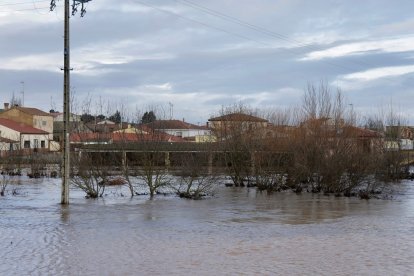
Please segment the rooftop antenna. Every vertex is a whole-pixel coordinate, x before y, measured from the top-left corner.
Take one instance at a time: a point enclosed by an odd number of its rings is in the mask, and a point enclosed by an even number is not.
[[[69,164],[70,156],[69,125],[70,113],[70,71],[72,70],[70,67],[70,23],[69,25],[70,14],[75,15],[79,4],[81,4],[81,17],[85,16],[86,10],[84,4],[92,0],[72,0],[72,13],[70,13],[70,0],[64,0],[64,68],[62,69],[64,72],[64,86],[63,123],[63,156],[62,160],[63,166],[62,183],[61,204],[65,205],[69,203],[69,193],[70,171],[70,162]],[[56,0],[51,0],[50,5],[50,11],[53,11],[56,7]]]
[[[22,84],[22,88],[21,92],[22,96],[22,101],[21,106],[24,107],[24,97],[25,83],[24,81],[19,82]]]
[[[173,118],[173,105],[170,101],[169,103],[170,111],[170,120],[174,119]]]

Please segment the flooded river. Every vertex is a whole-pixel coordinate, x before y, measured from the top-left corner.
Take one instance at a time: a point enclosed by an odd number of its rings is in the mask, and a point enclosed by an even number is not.
[[[308,194],[298,195],[287,193],[269,195],[256,193],[255,189],[220,187],[215,197],[199,201],[184,200],[173,196],[159,196],[150,201],[147,196],[122,197],[119,188],[108,189],[105,198],[96,200],[84,198],[83,192],[71,190],[71,203],[67,208],[60,205],[60,180],[40,180],[27,180],[17,189],[18,195],[9,194],[0,200],[0,275],[241,275],[414,275],[414,182],[403,182],[391,200],[365,200]]]

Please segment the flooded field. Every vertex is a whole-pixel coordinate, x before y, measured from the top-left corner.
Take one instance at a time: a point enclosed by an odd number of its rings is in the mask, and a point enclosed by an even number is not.
[[[199,201],[184,200],[173,196],[158,196],[153,200],[149,200],[148,196],[122,197],[120,188],[109,188],[104,199],[86,199],[81,191],[71,190],[71,203],[67,208],[60,205],[60,179],[31,180],[24,178],[15,195],[8,193],[6,197],[0,198],[0,275],[233,275],[237,274],[252,275],[414,275],[414,182],[406,181],[401,184],[390,200],[364,200],[307,194],[298,195],[287,193],[269,195],[258,193],[254,189],[220,187],[215,197]]]

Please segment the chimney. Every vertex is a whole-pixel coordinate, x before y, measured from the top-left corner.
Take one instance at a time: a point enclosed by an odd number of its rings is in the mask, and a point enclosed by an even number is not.
[[[4,103],[4,110],[10,109],[9,108],[9,103]]]

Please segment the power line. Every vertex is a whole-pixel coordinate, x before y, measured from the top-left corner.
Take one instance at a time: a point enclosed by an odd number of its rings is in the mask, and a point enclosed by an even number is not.
[[[146,6],[164,13],[169,14],[182,19],[196,23],[200,25],[226,33],[243,39],[253,41],[259,44],[260,44],[267,46],[270,45],[266,43],[246,36],[228,31],[222,28],[216,27],[200,21],[180,15],[176,13],[166,10],[139,0],[134,0],[134,2],[136,2]]]
[[[201,5],[188,0],[173,0],[182,4],[201,11],[208,14],[222,19],[226,21],[231,22],[269,36],[275,38],[294,44],[299,47],[302,47],[314,51],[321,51],[326,50],[322,48],[308,43],[304,43],[300,41],[291,38],[287,36],[267,29],[250,23],[237,18]],[[360,60],[358,61],[347,61],[348,64],[355,64],[361,66],[366,66],[371,67],[378,68],[378,66]],[[321,60],[321,62],[340,68],[350,70],[354,69],[347,66],[337,64],[337,63],[325,60]],[[396,83],[396,81],[391,79],[385,78],[386,81],[392,83]],[[300,53],[292,49],[284,49],[290,52]],[[386,69],[383,70],[387,71]]]
[[[33,2],[40,3],[45,2],[49,2],[49,0],[44,0],[36,1],[32,0],[34,1],[26,2],[10,3],[6,3],[0,4],[0,6],[10,6],[23,5],[32,4]]]
[[[222,19],[229,22],[245,27],[260,33],[268,36],[274,38],[296,45],[296,46],[306,48],[315,51],[320,51],[325,49],[308,43],[304,43],[295,39],[289,37],[283,34],[273,31],[267,29],[257,25],[255,25],[237,18],[204,6],[195,3],[191,1],[185,0],[175,0],[175,1],[203,12]],[[344,69],[350,69],[350,68],[331,62],[325,60],[324,62],[333,66],[338,66]],[[361,61],[357,62],[353,61],[348,63],[353,63],[359,65],[368,66],[372,65],[365,63]]]
[[[134,1],[136,2],[159,11],[165,13],[175,16],[188,21],[194,22],[200,25],[229,34],[243,39],[255,42],[262,45],[268,46],[272,46],[271,44],[261,41],[242,35],[225,30],[225,29],[210,25],[206,23],[190,18],[186,17],[170,11],[166,10],[160,8],[142,1],[136,0]],[[324,61],[325,63],[344,69],[348,70],[352,70],[351,68],[332,63],[328,61]],[[303,53],[290,49],[284,49],[290,53],[299,54],[297,53],[301,54]],[[304,77],[303,74],[302,77]]]
[[[36,7],[20,9],[1,10],[0,9],[0,13],[10,13],[19,12],[28,11],[45,10],[49,10],[49,7],[47,6],[48,7],[44,6],[46,7],[41,6],[43,7]]]
[[[186,17],[176,13],[160,8],[142,1],[138,0],[133,1],[152,8],[162,12],[165,13],[175,16],[188,21],[194,22],[200,25],[202,25],[211,29],[217,30],[243,39],[246,40],[252,41],[262,45],[267,46],[273,47],[273,45],[269,43],[257,40],[247,36],[231,32],[225,29],[208,24],[201,21]],[[320,61],[322,62],[331,65],[331,66],[340,68],[344,70],[353,71],[354,71],[352,68],[332,62],[324,60]],[[284,48],[284,50],[292,54],[304,54],[296,49],[292,49]]]

